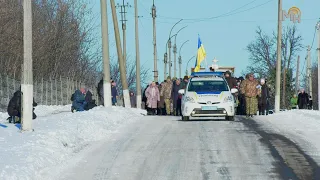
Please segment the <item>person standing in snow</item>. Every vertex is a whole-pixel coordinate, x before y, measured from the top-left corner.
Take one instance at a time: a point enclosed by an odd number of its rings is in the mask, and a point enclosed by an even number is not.
[[[247,117],[251,116],[252,117],[257,114],[258,109],[258,105],[257,98],[260,94],[261,93],[260,88],[259,82],[255,79],[253,74],[249,74],[248,76],[249,78],[243,81],[240,88],[241,89],[241,93],[245,95],[246,105],[246,113]]]
[[[132,108],[136,108],[137,106],[136,96],[132,90],[130,93],[130,100],[131,106]]]
[[[175,116],[180,116],[181,114],[181,100],[179,105],[178,103],[180,102],[178,102],[179,98],[179,94],[178,92],[181,88],[182,90],[182,84],[181,84],[179,79],[177,79],[173,85],[172,89],[172,93],[171,97],[173,104],[173,112]]]
[[[168,76],[166,81],[163,86],[160,93],[161,94],[163,95],[165,104],[166,110],[167,115],[172,115],[171,106],[171,97],[173,82],[172,84],[171,78],[172,77]]]
[[[237,88],[237,82],[235,78],[231,76],[231,72],[230,71],[226,71],[225,74],[225,78],[227,82],[230,89],[235,88]]]
[[[111,91],[112,105],[115,106],[116,106],[117,102],[118,95],[118,91],[117,90],[115,81],[112,80],[111,83]]]
[[[164,115],[165,111],[165,105],[164,98],[163,94],[161,94],[164,83],[163,81],[159,86],[158,88],[160,93],[160,101],[158,101],[158,115]]]
[[[263,77],[260,81],[261,89],[261,94],[258,98],[259,115],[268,115],[268,102],[270,97],[269,90],[269,89],[264,78]]]
[[[297,101],[299,109],[307,109],[307,106],[309,102],[309,95],[304,91],[306,90],[302,89],[301,90],[298,96],[298,101]]]
[[[104,107],[104,99],[103,84],[103,77],[99,82],[97,88],[98,95],[99,99],[99,105],[103,105]]]
[[[148,108],[150,108],[152,115],[156,115],[157,104],[159,100],[160,102],[160,94],[158,88],[155,83],[156,82],[152,82],[150,86],[148,87],[146,91],[147,103]]]
[[[84,108],[84,110],[88,111],[88,110],[92,109],[97,106],[95,100],[93,99],[93,95],[89,89],[85,89],[85,98],[86,104]]]
[[[290,100],[291,109],[297,109],[298,103],[298,99],[296,94],[294,94],[292,98]]]

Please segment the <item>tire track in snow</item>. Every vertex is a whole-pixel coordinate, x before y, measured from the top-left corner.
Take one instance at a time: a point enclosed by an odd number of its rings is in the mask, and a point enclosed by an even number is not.
[[[252,118],[239,117],[242,123],[251,129],[252,129],[262,137],[261,141],[267,145],[270,149],[273,155],[278,161],[277,165],[279,174],[285,179],[296,179],[309,180],[313,179],[317,180],[320,179],[320,168],[317,164],[312,158],[302,151],[300,147],[290,140],[282,135],[270,133],[265,132]]]

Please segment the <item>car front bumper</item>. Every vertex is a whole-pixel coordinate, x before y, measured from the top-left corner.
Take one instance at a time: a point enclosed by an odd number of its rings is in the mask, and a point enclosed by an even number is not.
[[[231,103],[221,103],[214,105],[206,105],[195,103],[185,103],[182,110],[182,114],[183,116],[187,116],[191,119],[196,118],[202,118],[215,117],[219,117],[234,116],[235,114],[235,106],[233,102],[229,102]],[[203,105],[204,106],[216,106],[216,110],[202,110]]]

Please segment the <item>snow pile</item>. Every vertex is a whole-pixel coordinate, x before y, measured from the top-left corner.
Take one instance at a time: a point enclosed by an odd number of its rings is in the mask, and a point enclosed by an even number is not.
[[[318,138],[320,137],[320,111],[304,110],[291,110],[287,111],[278,113],[267,116],[259,116],[255,119],[263,128],[275,133],[283,135],[301,147],[303,151],[304,151],[310,156],[318,163],[320,163],[320,142]]]
[[[64,112],[71,112],[71,105],[59,106],[53,106],[37,105],[39,106],[35,107],[35,113],[38,117],[42,117],[54,114],[56,114]],[[9,117],[7,113],[5,112],[0,112],[0,123],[3,122]]]
[[[142,115],[147,113],[143,110],[133,109],[128,109],[120,107],[114,107],[110,108],[98,107],[92,110],[86,112],[70,113],[70,106],[61,106],[51,107],[39,106],[37,112],[39,116],[33,123],[34,132],[20,133],[18,128],[12,124],[2,124],[9,127],[0,127],[0,179],[12,180],[21,179],[27,180],[30,179],[41,179],[41,173],[50,169],[58,166],[69,159],[84,148],[91,145],[95,141],[103,140],[108,137],[111,133],[116,131],[120,126],[134,121],[140,118]]]

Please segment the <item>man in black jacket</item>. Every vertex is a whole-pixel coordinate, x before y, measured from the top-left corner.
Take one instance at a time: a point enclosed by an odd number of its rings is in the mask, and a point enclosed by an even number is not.
[[[263,77],[260,81],[261,89],[261,95],[258,99],[258,103],[259,115],[268,115],[268,110],[269,112],[268,105],[270,103],[268,103],[270,96],[269,88],[268,87],[266,83],[266,81]]]
[[[10,99],[7,110],[8,114],[10,117],[8,119],[10,124],[11,123],[20,123],[21,121],[21,104],[22,96],[21,87],[19,88],[21,89],[15,92],[13,97]],[[36,103],[33,98],[33,107],[35,107],[37,106],[37,103]],[[33,119],[36,119],[36,115],[33,111]],[[34,108],[33,109],[34,112]]]

